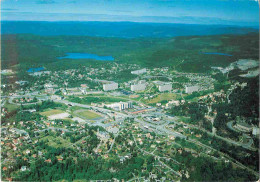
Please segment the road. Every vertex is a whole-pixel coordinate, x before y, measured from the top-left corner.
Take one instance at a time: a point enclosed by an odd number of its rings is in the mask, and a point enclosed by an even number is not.
[[[253,139],[248,135],[244,133],[243,132],[244,137],[248,138],[248,142],[246,143],[240,143],[242,147],[252,150],[256,151],[258,149],[251,147],[253,143]],[[240,131],[236,130],[233,126],[234,121],[231,121],[227,123],[227,127],[231,130],[235,132],[241,133]]]
[[[118,131],[118,132],[114,138],[114,139],[109,149],[106,153],[108,153],[112,150],[115,140],[121,131]]]
[[[189,127],[187,128],[192,128],[200,130],[206,133],[211,136],[215,136],[217,138],[222,140],[226,142],[237,146],[241,146],[250,150],[256,151],[257,149],[253,147],[250,146],[253,144],[253,140],[250,138],[248,142],[248,143],[245,144],[240,142],[237,142],[228,138],[227,138],[214,134],[213,133],[206,130],[190,124],[184,123]],[[169,116],[168,118],[170,118],[172,123],[173,121],[176,124],[180,124],[174,120],[176,119],[174,118]]]
[[[28,105],[40,103],[42,101],[50,99],[50,97],[46,95],[47,96],[40,96],[40,97],[39,99],[39,95],[37,99],[39,100],[37,102],[29,103],[16,103],[12,101],[16,98],[29,97],[33,97],[31,96],[27,95],[29,96],[13,96],[9,97],[8,103],[9,102],[11,104],[19,105],[23,104],[21,105]],[[36,97],[38,96],[34,96]]]
[[[58,128],[52,127],[48,127],[48,128],[41,130],[34,131],[36,132],[34,133],[43,132],[47,130],[60,130],[66,132],[73,132],[69,130],[64,128]]]
[[[136,118],[135,117],[135,121],[143,125],[144,127],[147,126],[150,128],[154,128],[159,131],[165,134],[166,133],[168,135],[172,135],[176,137],[185,138],[186,138],[186,136],[181,134],[181,133],[171,131],[165,128],[169,123],[167,122],[163,123],[165,124],[159,125],[154,125],[150,123],[140,120]]]

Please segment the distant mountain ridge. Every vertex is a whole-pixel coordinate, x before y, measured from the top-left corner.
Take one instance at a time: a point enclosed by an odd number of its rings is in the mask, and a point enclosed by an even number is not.
[[[231,34],[246,34],[252,32],[257,32],[260,30],[256,27],[246,27],[223,25],[209,25],[187,24],[178,24],[156,23],[146,23],[124,22],[81,22],[63,21],[59,22],[29,21],[2,21],[1,24],[2,27],[1,34],[24,34],[24,33],[40,35],[83,35],[87,36],[108,37],[134,38],[143,37],[152,37],[157,38],[181,36],[202,35],[208,35]]]

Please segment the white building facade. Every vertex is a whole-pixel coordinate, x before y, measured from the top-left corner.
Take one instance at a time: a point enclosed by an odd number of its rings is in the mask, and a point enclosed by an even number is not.
[[[131,85],[131,91],[142,91],[146,89],[146,83],[137,83],[139,84],[135,84]]]
[[[159,85],[159,91],[162,92],[167,91],[171,91],[172,89],[172,84],[168,83],[168,84]]]
[[[114,90],[118,89],[118,83],[112,82],[114,83],[104,84],[103,86],[103,90],[106,91]]]
[[[190,94],[194,92],[199,91],[199,86],[185,86],[185,93],[186,93]]]
[[[119,111],[123,110],[128,109],[133,107],[132,102],[121,102],[117,103],[114,103],[106,106],[108,107],[116,110],[121,110]]]
[[[131,74],[138,74],[136,75],[142,74],[147,72],[146,68],[142,69],[133,71],[131,71]]]

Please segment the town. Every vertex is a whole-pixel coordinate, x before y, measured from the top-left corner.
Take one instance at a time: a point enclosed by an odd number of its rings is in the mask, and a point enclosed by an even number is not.
[[[2,82],[1,89],[1,115],[2,121],[1,154],[2,174],[4,179],[19,181],[23,179],[35,180],[42,176],[40,180],[49,181],[56,181],[61,179],[58,171],[70,171],[76,166],[76,174],[64,173],[63,179],[70,180],[81,178],[96,180],[133,181],[137,180],[150,181],[173,181],[195,179],[199,181],[224,180],[215,178],[213,174],[230,172],[228,180],[234,181],[238,175],[242,181],[247,180],[252,181],[259,178],[258,169],[258,148],[259,128],[257,115],[248,117],[246,111],[237,111],[237,100],[242,94],[250,89],[250,83],[230,79],[228,73],[224,73],[213,67],[210,73],[190,73],[177,71],[172,67],[149,68],[134,64],[128,64],[113,62],[108,62],[100,67],[87,66],[59,71],[51,71],[43,67],[27,69],[24,78],[13,83]],[[7,69],[1,71],[2,76],[11,80],[14,76],[14,70]],[[198,176],[202,171],[207,169],[210,173],[203,173],[207,176]],[[207,166],[201,163],[207,159]],[[233,107],[229,111],[226,107]]]

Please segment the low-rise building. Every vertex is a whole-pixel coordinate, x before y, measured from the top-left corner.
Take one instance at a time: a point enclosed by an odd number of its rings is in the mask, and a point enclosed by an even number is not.
[[[15,83],[19,85],[25,85],[25,84],[30,82],[27,81],[16,81]]]
[[[27,167],[26,166],[22,166],[21,169],[21,171],[26,171],[27,169]]]
[[[37,72],[29,73],[29,75],[34,76],[41,76],[43,74],[49,75],[51,72],[49,71],[41,71]]]
[[[142,69],[133,71],[131,71],[131,74],[138,74],[136,75],[142,74],[147,72],[146,68]]]
[[[259,135],[260,135],[260,129],[256,127],[253,127],[252,134],[256,136]]]
[[[52,95],[51,98],[53,100],[61,100],[63,98],[60,96],[56,95]]]

